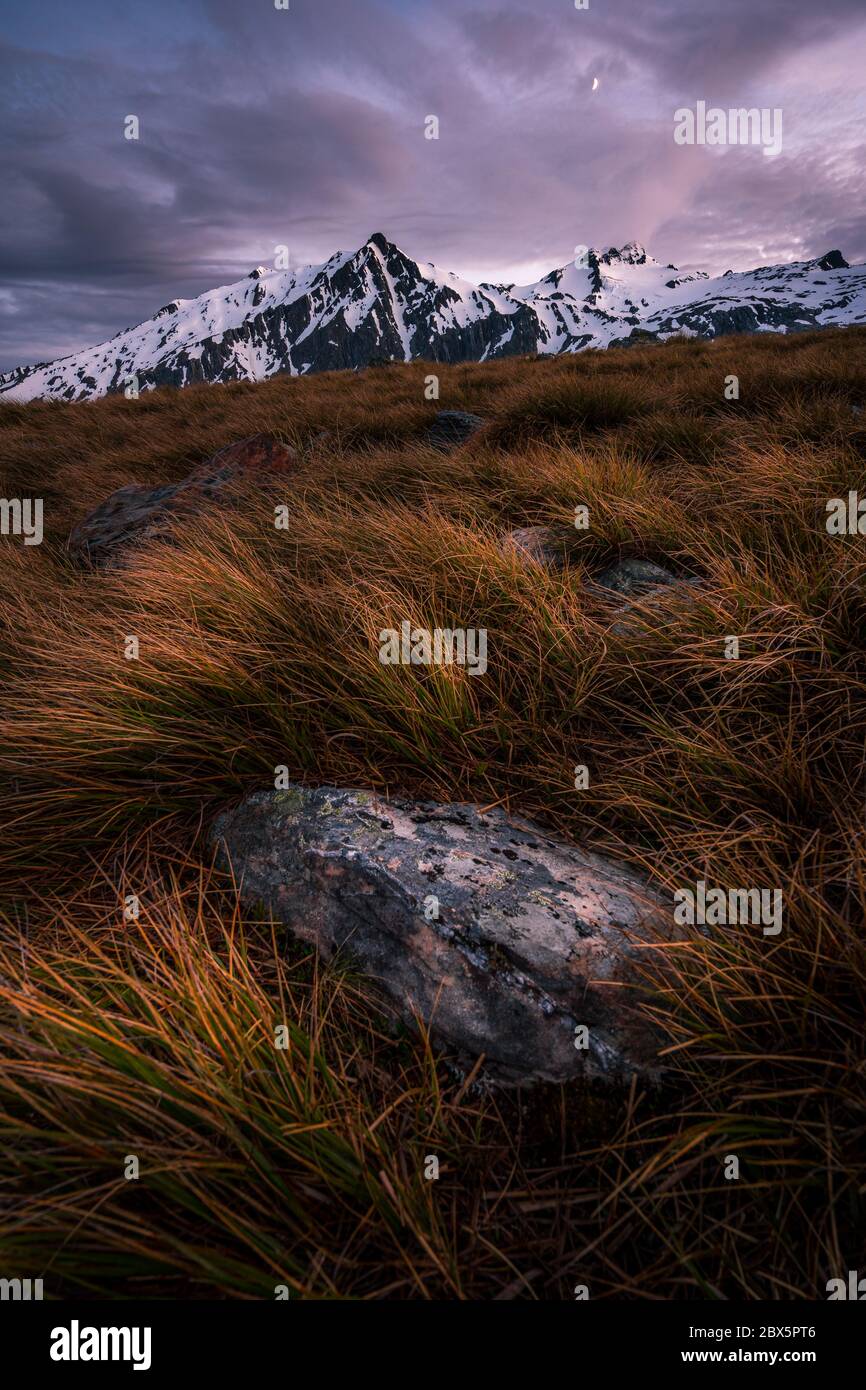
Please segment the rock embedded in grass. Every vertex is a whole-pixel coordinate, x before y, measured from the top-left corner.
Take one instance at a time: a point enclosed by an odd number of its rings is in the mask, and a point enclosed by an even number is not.
[[[569,548],[567,542],[574,533],[567,536],[550,526],[538,525],[515,528],[502,538],[501,549],[503,554],[516,556],[523,561],[528,560],[548,570],[557,571],[564,568]]]
[[[619,336],[610,340],[609,347],[614,348],[624,348],[643,347],[658,344],[661,340],[656,332],[635,326],[627,336]]]
[[[655,602],[662,594],[671,593],[688,609],[695,604],[694,590],[701,585],[699,580],[677,576],[663,567],[649,561],[633,558],[623,560],[595,575],[588,586],[597,596],[615,601],[619,620],[613,624],[611,631],[618,636],[630,636],[648,608],[652,609]]]
[[[421,1019],[435,1044],[470,1064],[483,1054],[488,1076],[505,1082],[561,1081],[582,1076],[612,1080],[659,1075],[658,1040],[639,1010],[641,949],[672,934],[672,906],[640,873],[600,855],[582,851],[529,822],[474,805],[387,800],[359,790],[297,787],[254,794],[217,820],[212,834],[224,863],[230,863],[245,899],[260,905],[328,960],[337,953],[378,983],[405,1024]]]
[[[581,534],[569,527],[537,525],[512,529],[502,539],[500,547],[503,554],[510,554],[535,563],[546,569],[557,571],[563,569],[569,556],[580,542],[575,539]],[[641,559],[626,559],[603,570],[588,581],[591,588],[627,598],[654,591],[672,584],[689,584],[695,581],[681,579],[660,565]]]
[[[672,572],[652,562],[635,558],[629,558],[607,568],[595,576],[593,581],[596,586],[626,596],[637,594],[680,582]]]
[[[123,564],[129,545],[166,535],[173,519],[199,510],[206,504],[224,499],[231,484],[245,477],[272,477],[292,473],[299,459],[294,450],[269,434],[263,433],[229,445],[202,464],[181,482],[153,487],[130,485],[118,489],[73,529],[69,541],[69,550],[75,556],[101,566]]]
[[[424,437],[424,441],[427,445],[444,450],[458,447],[468,441],[485,423],[481,417],[467,412],[451,410],[445,410],[438,412]]]

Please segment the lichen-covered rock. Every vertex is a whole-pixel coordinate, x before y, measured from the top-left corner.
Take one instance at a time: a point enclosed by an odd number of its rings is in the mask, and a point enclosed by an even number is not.
[[[561,841],[529,822],[468,804],[417,803],[354,790],[298,787],[253,795],[218,819],[213,834],[223,860],[230,862],[246,899],[260,904],[328,959],[338,951],[380,984],[405,1023],[421,1018],[437,1044],[467,1060],[485,1056],[488,1074],[507,1081],[562,1080],[578,1076],[613,1078],[658,1074],[658,1041],[637,1007],[640,993],[637,964],[644,944],[668,937],[672,930],[672,907],[640,873]]]
[[[458,447],[463,444],[484,425],[484,420],[476,415],[464,411],[444,410],[438,412],[425,436],[425,443],[438,449],[445,450]]]
[[[122,563],[126,556],[130,542],[140,542],[167,534],[173,518],[199,510],[206,503],[221,500],[231,483],[245,476],[273,476],[291,473],[297,464],[297,453],[271,435],[263,433],[230,445],[196,468],[187,478],[178,483],[153,487],[130,485],[118,489],[73,529],[69,541],[69,549],[73,555],[97,565],[107,566]]]

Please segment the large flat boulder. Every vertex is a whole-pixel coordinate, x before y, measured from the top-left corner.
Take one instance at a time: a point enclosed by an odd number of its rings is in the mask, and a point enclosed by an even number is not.
[[[102,566],[122,564],[132,542],[139,543],[169,534],[174,519],[199,510],[204,506],[227,496],[231,484],[246,476],[267,477],[289,474],[297,465],[297,453],[269,434],[260,434],[228,446],[203,463],[181,482],[153,487],[130,485],[118,489],[73,529],[69,541],[70,552],[77,558]]]
[[[658,1076],[658,1040],[638,1009],[641,947],[672,935],[672,907],[643,876],[623,865],[560,841],[530,822],[469,804],[416,803],[355,790],[297,787],[255,794],[217,820],[213,831],[223,862],[230,862],[246,900],[260,904],[329,960],[338,952],[381,985],[399,1017],[412,1026],[418,1016],[430,1029],[434,1042],[469,1062],[484,1054],[489,1075],[507,1081],[561,1080],[581,1076],[621,1079],[633,1074]]]

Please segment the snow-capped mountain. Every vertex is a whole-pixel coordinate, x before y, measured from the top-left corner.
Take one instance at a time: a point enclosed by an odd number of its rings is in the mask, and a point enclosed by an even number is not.
[[[383,359],[447,361],[484,360],[513,354],[560,353],[682,334],[705,337],[752,331],[792,332],[819,327],[866,322],[866,266],[849,266],[837,250],[817,259],[710,278],[703,272],[681,275],[673,265],[661,266],[636,243],[598,253],[590,249],[583,264],[569,264],[531,285],[473,285],[428,263],[419,265],[378,232],[353,254],[338,253],[322,265],[294,271],[257,268],[241,281],[188,300],[173,300],[150,319],[97,346],[51,362],[18,368],[0,377],[0,399],[87,399],[123,389],[134,380],[140,390],[166,385],[263,379],[275,374],[362,367]]]

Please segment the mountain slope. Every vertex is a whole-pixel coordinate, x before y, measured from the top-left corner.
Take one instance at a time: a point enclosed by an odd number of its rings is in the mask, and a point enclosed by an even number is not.
[[[189,300],[173,300],[150,319],[97,346],[49,363],[18,368],[0,377],[0,398],[82,400],[124,389],[134,377],[140,389],[205,381],[259,380],[280,372],[292,374],[364,366],[381,359],[457,362],[528,353],[560,353],[676,334],[710,337],[736,332],[797,330],[866,322],[866,266],[850,267],[837,250],[818,259],[710,278],[703,272],[682,276],[674,266],[662,266],[635,243],[601,253],[589,250],[585,265],[568,265],[527,286],[472,284],[430,264],[417,264],[378,232],[353,254],[337,253],[322,265],[291,271],[256,269],[241,281]]]

